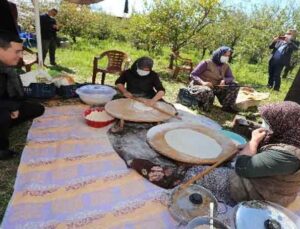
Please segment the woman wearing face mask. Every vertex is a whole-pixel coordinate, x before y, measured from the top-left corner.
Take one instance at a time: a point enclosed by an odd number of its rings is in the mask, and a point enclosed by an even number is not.
[[[131,68],[123,72],[120,77],[116,80],[115,84],[124,96],[128,98],[136,97],[140,97],[145,98],[146,103],[151,106],[153,105],[164,96],[165,90],[159,78],[159,76],[156,72],[152,70],[153,66],[153,60],[148,57],[141,57],[132,64]]]
[[[236,159],[234,169],[226,167],[219,167],[199,181],[199,184],[211,190],[219,199],[231,204],[242,201],[249,200],[265,200],[277,203],[284,206],[287,206],[294,201],[300,190],[300,105],[294,102],[287,101],[261,106],[259,110],[261,116],[264,121],[262,127],[253,131],[251,139],[239,153]],[[187,172],[186,179],[189,179],[204,170],[203,166],[194,166]]]
[[[233,82],[234,78],[231,70],[228,64],[229,59],[231,55],[232,51],[229,47],[223,46],[213,52],[212,59],[207,60],[200,62],[196,68],[191,72],[190,79],[194,85],[199,85],[203,86],[198,89],[198,93],[196,95],[198,99],[202,103],[198,106],[202,106],[205,111],[209,111],[213,104],[214,100],[214,96],[216,96],[221,104],[224,111],[232,112],[236,112],[234,105],[239,89],[236,83]]]

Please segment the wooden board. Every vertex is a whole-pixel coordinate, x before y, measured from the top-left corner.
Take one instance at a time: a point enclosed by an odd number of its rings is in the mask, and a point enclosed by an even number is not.
[[[201,125],[197,125],[188,123],[165,123],[151,128],[147,133],[147,140],[150,146],[156,150],[163,155],[173,159],[177,161],[194,164],[212,164],[214,163],[225,154],[228,154],[237,150],[236,146],[231,140],[219,133],[219,132]],[[221,154],[215,158],[206,159],[192,156],[179,152],[173,148],[169,146],[165,139],[165,134],[169,131],[175,129],[190,129],[206,135],[214,139],[220,145],[222,149]],[[188,137],[187,135],[182,137]]]
[[[137,109],[136,105],[137,101],[131,100],[133,99],[121,98],[123,99],[119,99],[108,102],[105,106],[105,109],[107,113],[116,118],[128,121],[137,122],[158,122],[165,121],[171,118],[170,116],[161,112],[150,107],[149,106],[147,111],[146,109],[145,111]],[[165,111],[174,115],[176,114],[176,112],[175,108],[171,105],[164,102],[158,102],[154,105],[161,109]]]
[[[266,100],[269,97],[270,93],[268,93],[258,92],[251,88],[243,87],[241,87],[239,91],[238,95],[236,99],[236,104],[237,108],[242,110],[246,110],[250,107],[254,106],[258,106],[262,100]]]

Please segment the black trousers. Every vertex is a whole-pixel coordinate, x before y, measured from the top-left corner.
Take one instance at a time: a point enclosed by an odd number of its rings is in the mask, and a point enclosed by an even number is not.
[[[55,64],[55,59],[56,43],[56,39],[54,38],[47,40],[42,40],[42,46],[43,58],[43,62],[45,62],[45,59],[48,52],[49,50],[49,54],[50,64]]]
[[[16,119],[11,119],[9,110],[4,109],[0,109],[0,150],[5,150],[9,148],[9,130],[12,126],[16,125],[25,121],[31,120],[37,117],[42,115],[44,112],[44,108],[41,104],[25,101],[20,103],[22,104],[21,105],[19,109],[19,117]]]

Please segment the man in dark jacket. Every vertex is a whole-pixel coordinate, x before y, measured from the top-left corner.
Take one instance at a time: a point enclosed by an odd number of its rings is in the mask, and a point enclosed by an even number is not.
[[[40,104],[29,102],[24,100],[24,94],[21,80],[19,76],[15,71],[13,67],[16,66],[22,57],[23,48],[22,41],[17,34],[7,31],[2,30],[0,33],[0,160],[9,158],[15,154],[13,151],[9,150],[9,128],[16,124],[38,117],[44,113],[44,107]]]
[[[280,36],[275,38],[269,48],[272,49],[272,56],[269,62],[269,73],[268,86],[269,88],[273,88],[274,90],[279,91],[281,82],[281,80],[280,76],[284,66],[288,66],[290,62],[293,51],[297,50],[299,46],[299,42],[295,40],[296,34],[296,30],[295,30],[289,29],[285,35],[286,36]]]
[[[50,64],[52,65],[56,65],[55,59],[56,43],[58,27],[55,19],[53,18],[57,15],[58,11],[55,9],[51,9],[47,13],[40,16],[41,30],[42,43],[43,55],[43,60],[44,62],[48,51],[49,51]]]

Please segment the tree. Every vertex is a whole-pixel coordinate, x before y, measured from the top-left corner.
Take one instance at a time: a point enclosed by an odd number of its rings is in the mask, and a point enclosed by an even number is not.
[[[238,44],[244,37],[246,33],[248,25],[248,17],[246,13],[239,9],[221,8],[219,11],[218,20],[215,21],[215,23],[209,25],[198,33],[198,35],[194,37],[193,42],[195,47],[202,49],[202,55],[201,59],[203,58],[207,50],[212,51],[221,46],[226,45],[230,47],[234,50]]]
[[[151,40],[154,47],[165,45],[169,46],[173,52],[178,52],[183,47],[190,43],[191,39],[204,28],[215,20],[217,11],[219,4],[219,0],[201,0],[197,1],[193,0],[175,0],[171,1],[167,0],[154,0],[152,5],[149,8],[149,12],[146,18],[138,17],[140,21],[136,20],[138,27],[142,29],[142,31],[135,34],[139,37],[144,36]],[[170,67],[174,66],[172,57],[170,60]]]
[[[89,30],[89,28],[92,24],[94,18],[92,12],[88,6],[72,4],[73,3],[62,2],[60,6],[58,15],[57,16],[57,20],[59,24],[61,27],[61,31],[72,38],[73,42],[76,42],[76,38],[84,35],[85,31]]]

